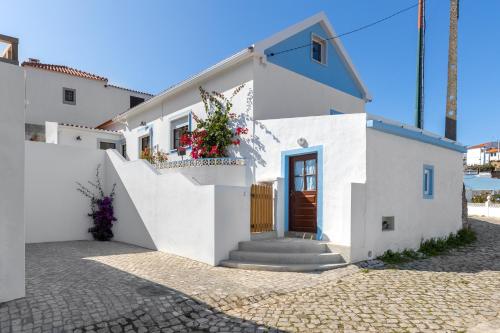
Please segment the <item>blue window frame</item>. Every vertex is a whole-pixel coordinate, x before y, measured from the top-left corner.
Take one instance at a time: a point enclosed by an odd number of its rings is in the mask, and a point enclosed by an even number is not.
[[[434,193],[434,167],[429,165],[424,165],[423,170],[423,198],[426,199],[433,199]]]

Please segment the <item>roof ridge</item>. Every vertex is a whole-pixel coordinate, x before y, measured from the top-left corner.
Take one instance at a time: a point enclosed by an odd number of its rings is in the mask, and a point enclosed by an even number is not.
[[[20,66],[27,66],[35,68],[42,69],[63,74],[90,79],[101,81],[108,81],[108,78],[79,69],[65,65],[53,64],[29,61],[24,61]]]

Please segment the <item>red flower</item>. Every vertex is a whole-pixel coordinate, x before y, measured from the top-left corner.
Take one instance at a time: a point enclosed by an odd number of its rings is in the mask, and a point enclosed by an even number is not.
[[[190,135],[188,134],[183,134],[180,138],[180,145],[183,146],[188,146],[192,144],[192,139]]]
[[[218,149],[216,145],[213,145],[211,148],[210,152],[208,153],[211,155],[217,155],[218,153]]]
[[[248,129],[243,127],[237,127],[236,130],[235,135],[239,136],[239,135],[243,134],[247,134],[248,133]]]
[[[235,145],[239,145],[240,144],[240,140],[238,139],[235,140],[231,142],[233,143],[231,144]]]

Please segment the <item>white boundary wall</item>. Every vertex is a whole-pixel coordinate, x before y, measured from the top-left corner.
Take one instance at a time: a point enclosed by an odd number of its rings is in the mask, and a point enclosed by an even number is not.
[[[25,296],[25,259],[23,198],[24,192],[23,178],[24,158],[24,82],[23,71],[17,66],[0,62],[0,303],[9,300]]]
[[[250,239],[250,190],[248,186],[236,186],[218,185],[224,181],[224,177],[199,176],[200,179],[213,180],[211,184],[201,185],[191,177],[193,173],[172,172],[160,173],[144,160],[126,161],[115,150],[107,150],[106,174],[107,184],[109,189],[116,182],[115,214],[119,222],[114,226],[115,240],[171,253],[214,265],[227,258],[230,251],[237,248],[238,242]],[[215,167],[199,167],[200,172],[217,172]]]
[[[87,231],[91,224],[91,219],[87,215],[90,210],[89,200],[76,190],[76,181],[85,184],[89,181],[95,181],[96,167],[101,164],[101,173],[104,177],[104,156],[105,152],[101,150],[26,141],[25,191],[26,223],[26,243],[79,240],[91,239],[91,235]]]
[[[491,203],[490,204],[486,203],[468,203],[468,215],[471,216],[478,216],[493,217],[500,218],[500,205]]]

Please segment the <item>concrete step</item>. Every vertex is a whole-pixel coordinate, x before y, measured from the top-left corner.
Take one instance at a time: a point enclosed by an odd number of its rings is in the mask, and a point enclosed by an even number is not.
[[[337,253],[294,253],[272,252],[245,251],[237,250],[230,252],[229,259],[233,261],[261,263],[266,264],[286,265],[305,264],[334,264],[343,262],[343,259],[341,255]]]
[[[239,243],[239,250],[243,251],[264,252],[287,253],[324,253],[331,252],[326,242],[310,240],[306,240],[291,238],[281,238],[283,239],[265,240],[245,241]]]
[[[249,270],[271,271],[284,272],[300,272],[323,271],[347,266],[347,263],[323,264],[265,264],[257,262],[242,262],[230,260],[225,260],[220,263],[221,266],[225,267],[242,269]]]
[[[300,232],[292,231],[289,231],[285,232],[285,237],[292,238],[296,238],[308,240],[315,240],[317,239],[317,235],[316,233]]]

